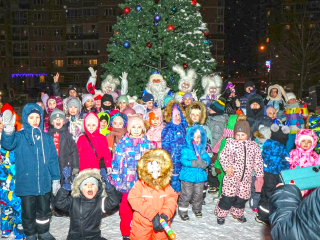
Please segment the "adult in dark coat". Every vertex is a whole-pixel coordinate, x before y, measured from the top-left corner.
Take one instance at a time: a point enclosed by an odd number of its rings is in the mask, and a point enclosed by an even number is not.
[[[319,203],[320,195],[320,187],[311,193],[307,198],[303,199],[300,190],[296,185],[287,185],[279,186],[275,191],[271,198],[270,207],[270,215],[269,219],[272,226],[271,233],[273,240],[304,240],[309,239],[316,240],[320,240],[320,201]]]

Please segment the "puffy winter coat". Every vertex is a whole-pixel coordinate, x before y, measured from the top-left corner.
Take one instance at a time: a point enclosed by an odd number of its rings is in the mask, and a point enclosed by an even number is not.
[[[80,136],[77,142],[77,146],[79,151],[80,171],[85,169],[92,168],[100,169],[99,161],[102,157],[106,168],[111,167],[111,155],[106,138],[106,137],[99,133],[100,126],[100,122],[96,113],[90,113],[85,116],[84,123],[85,133],[91,141],[99,157],[97,158],[93,149],[85,135]],[[91,134],[87,129],[85,125],[86,123],[86,118],[90,115],[94,115],[98,120],[98,126],[96,130]]]
[[[159,118],[159,125],[155,127],[155,126],[150,125],[150,127],[148,131],[147,132],[147,136],[149,137],[150,141],[155,141],[157,144],[157,148],[161,148],[161,135],[162,131],[165,127],[165,125],[163,123],[163,116],[162,112],[160,108],[153,108],[152,110],[147,113],[147,121],[149,121],[149,116],[151,112],[154,112]]]
[[[304,199],[302,198],[300,190],[297,186],[288,184],[290,185],[284,185],[277,188],[271,198],[270,207],[270,215],[269,219],[272,226],[271,233],[273,240],[312,240],[320,240],[320,224],[319,226],[320,218],[320,205],[319,201],[320,197],[320,188],[317,189]]]
[[[192,160],[198,159],[194,149],[193,143],[193,138],[196,131],[199,130],[201,135],[201,143],[197,146],[197,150],[200,156],[207,164],[207,167],[210,163],[210,157],[206,151],[206,133],[202,126],[198,125],[194,125],[196,126],[189,127],[188,132],[187,130],[186,144],[181,151],[181,160],[182,168],[180,174],[180,180],[183,181],[196,183],[205,182],[207,179],[207,174],[205,169],[197,168],[192,167]]]
[[[264,177],[263,166],[263,159],[262,159],[259,147],[254,141],[249,140],[242,142],[230,138],[226,140],[226,144],[219,156],[219,160],[222,167],[225,172],[229,167],[234,166],[234,177],[240,181],[240,182],[245,181],[251,184],[252,178],[252,173],[254,169],[257,177]]]
[[[86,169],[78,175],[73,182],[71,195],[70,197],[70,192],[62,188],[59,190],[55,200],[55,206],[60,209],[69,212],[70,216],[69,239],[72,240],[91,240],[100,239],[101,232],[100,227],[102,214],[117,207],[121,201],[121,197],[114,187],[111,184],[107,189],[104,183],[102,183],[100,173],[99,175],[99,170],[93,169]],[[90,177],[93,177],[99,180],[97,195],[92,199],[87,199],[82,193],[79,188],[82,181]]]
[[[56,103],[56,107],[54,107],[62,111],[63,111],[63,103],[62,99],[58,96],[52,96],[48,98],[45,106],[47,110],[47,113],[44,118],[44,132],[48,132],[50,124],[50,118],[51,114],[54,109],[50,109],[48,105],[48,103],[50,100],[54,100]]]
[[[289,158],[289,154],[287,151],[285,146],[277,141],[271,140],[272,139],[267,139],[264,144],[263,147],[262,156],[264,163],[264,171],[273,174],[279,174],[282,170],[286,170],[289,169],[289,161],[288,163]]]
[[[181,168],[181,164],[180,160],[181,156],[181,148],[185,145],[186,141],[186,129],[188,124],[185,118],[185,113],[180,103],[174,100],[171,100],[166,107],[165,112],[165,120],[167,123],[166,127],[162,131],[162,149],[166,150],[170,154],[174,167],[173,177],[179,175]],[[180,112],[181,122],[178,126],[174,124],[172,118],[172,112],[175,105]]]
[[[49,130],[48,134],[52,137],[54,138],[54,143],[56,138],[57,142],[54,144],[58,144],[58,157],[60,169],[61,181],[62,185],[65,181],[65,177],[67,177],[63,175],[63,169],[67,170],[71,173],[73,169],[79,169],[79,155],[77,146],[74,140],[72,135],[68,130],[66,125],[64,125],[60,130],[56,129],[52,127]]]
[[[295,140],[296,148],[290,152],[290,169],[294,169],[298,166],[303,167],[308,167],[320,164],[320,162],[319,155],[315,152],[313,151],[315,147],[317,144],[317,138],[316,133],[309,129],[302,129],[297,132]],[[312,137],[313,141],[311,148],[307,150],[302,149],[299,145],[299,139],[302,135],[306,135]]]
[[[131,231],[130,240],[140,240],[139,236],[146,236],[150,234],[150,230],[153,231],[153,225],[152,221],[156,214],[163,214],[167,215],[170,220],[174,215],[177,205],[178,195],[169,184],[166,188],[157,190],[147,185],[143,180],[139,180],[139,181],[135,183],[128,196],[128,200],[131,206],[134,211],[133,215],[133,219],[131,223]],[[168,238],[165,232],[161,231],[162,232],[156,232],[157,239],[166,239]]]
[[[51,191],[51,185],[53,180],[60,180],[60,175],[58,157],[52,137],[43,132],[43,111],[39,105],[30,103],[24,106],[22,114],[24,130],[8,135],[6,135],[3,131],[1,139],[1,146],[5,149],[10,151],[15,150],[16,166],[16,185],[15,192],[17,196],[43,195]],[[33,109],[37,109],[41,115],[40,123],[38,128],[33,128],[28,122],[28,115]]]
[[[305,127],[304,120],[302,119],[308,115],[307,110],[307,106],[305,105],[299,105],[297,102],[292,104],[287,104],[285,107],[284,116],[285,114],[285,119],[282,119],[288,123],[290,130],[290,134],[295,134],[297,133],[299,129],[304,129]]]
[[[138,175],[136,169],[137,163],[140,159],[143,154],[147,151],[154,148],[153,143],[148,140],[145,135],[140,139],[135,139],[125,136],[120,141],[116,148],[113,158],[112,163],[112,168],[113,168],[111,176],[112,178],[111,182],[115,186],[117,190],[128,193],[138,179]]]

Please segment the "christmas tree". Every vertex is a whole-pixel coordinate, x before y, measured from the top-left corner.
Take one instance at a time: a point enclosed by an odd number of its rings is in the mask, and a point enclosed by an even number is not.
[[[145,87],[152,72],[159,71],[166,81],[168,86],[174,91],[177,91],[179,75],[172,71],[172,67],[177,64],[182,65],[186,70],[190,68],[195,69],[198,75],[197,83],[194,89],[199,89],[198,94],[201,92],[201,77],[213,73],[216,63],[212,56],[210,49],[211,42],[207,40],[208,32],[206,25],[203,21],[199,9],[202,6],[195,0],[128,0],[118,6],[123,10],[123,15],[117,18],[117,23],[113,27],[114,34],[107,48],[110,61],[101,65],[107,70],[102,77],[105,78],[110,73],[116,76],[120,76],[123,71],[128,72],[129,90],[129,94],[140,94]]]

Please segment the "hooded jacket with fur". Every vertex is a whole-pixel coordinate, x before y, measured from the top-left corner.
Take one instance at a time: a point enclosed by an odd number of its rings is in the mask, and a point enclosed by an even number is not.
[[[154,108],[149,112],[147,114],[147,121],[149,122],[150,117],[149,117],[151,112],[154,112],[159,118],[159,125],[157,126],[152,126],[150,123],[150,127],[147,132],[147,136],[149,137],[150,141],[152,141],[156,142],[157,146],[157,148],[161,148],[162,147],[161,142],[161,133],[165,126],[163,123],[163,116],[162,112],[160,108]]]
[[[106,168],[111,167],[111,155],[106,138],[106,137],[99,133],[100,126],[100,122],[98,117],[96,113],[90,113],[85,116],[84,123],[85,135],[80,136],[77,142],[77,146],[79,151],[80,171],[85,169],[92,168],[100,169],[100,159],[103,158],[104,164]],[[91,134],[86,127],[86,120],[90,115],[94,115],[97,119],[98,125],[97,129]],[[92,143],[98,155],[98,159],[91,145],[86,137],[87,134]]]
[[[207,174],[205,169],[196,168],[192,167],[192,161],[198,158],[197,157],[193,143],[195,134],[199,129],[201,138],[200,144],[196,147],[200,157],[207,163],[207,167],[210,163],[210,157],[206,151],[206,142],[207,142],[205,129],[198,125],[194,125],[196,126],[189,127],[187,132],[186,141],[186,145],[182,148],[181,153],[181,160],[182,168],[180,174],[180,180],[186,182],[199,183],[207,181]]]
[[[72,185],[71,197],[70,192],[62,188],[58,192],[57,196],[55,198],[55,206],[60,209],[69,212],[70,216],[69,240],[100,240],[101,232],[100,227],[102,214],[117,207],[121,201],[121,197],[111,184],[107,189],[102,179],[98,169],[86,169],[79,173],[79,174],[75,179]],[[93,177],[98,179],[98,191],[93,199],[87,199],[80,190],[80,184],[89,177]]]
[[[316,133],[309,129],[303,129],[297,132],[295,140],[296,148],[290,152],[290,169],[294,169],[298,166],[303,167],[308,167],[320,164],[320,160],[318,155],[317,153],[313,151],[315,147],[317,144],[317,138]],[[306,135],[312,138],[313,139],[312,144],[310,149],[306,150],[302,149],[299,144],[299,139],[302,135]]]
[[[269,86],[268,91],[268,95],[265,100],[264,102],[266,106],[271,106],[275,108],[277,112],[277,118],[282,119],[283,117],[284,110],[284,106],[288,99],[287,98],[286,93],[283,88],[283,87],[277,84]],[[278,94],[277,95],[275,98],[271,97],[270,94],[272,89],[277,89]]]
[[[24,196],[35,195],[33,196],[43,195],[51,191],[52,180],[60,180],[60,175],[58,157],[52,137],[43,132],[43,117],[44,113],[40,106],[36,104],[30,103],[23,108],[22,116],[24,129],[18,132],[15,132],[10,135],[2,134],[1,139],[1,146],[8,151],[15,150],[16,166],[16,185],[15,192],[17,196]],[[38,128],[33,128],[28,122],[28,116],[32,110],[35,109],[40,112],[41,119]]]

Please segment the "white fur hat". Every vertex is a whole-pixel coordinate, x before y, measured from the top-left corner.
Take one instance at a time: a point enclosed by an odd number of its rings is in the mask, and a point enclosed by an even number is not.
[[[101,90],[104,91],[106,87],[106,86],[110,85],[112,87],[112,91],[115,91],[116,87],[120,84],[120,82],[118,78],[115,78],[111,75],[107,75],[107,77],[102,81],[101,86]]]
[[[133,103],[137,101],[136,100],[139,98],[136,96],[132,96],[132,97],[128,95],[127,96],[127,97],[129,101],[129,103]]]
[[[221,91],[222,83],[223,83],[222,79],[219,75],[215,74],[211,74],[213,75],[204,76],[202,79],[202,86],[206,94],[210,93],[209,92],[209,88],[212,87],[216,87],[217,89],[216,95],[219,95]]]
[[[180,75],[180,78],[178,86],[179,86],[179,90],[182,91],[182,85],[184,82],[188,82],[190,85],[188,89],[188,92],[191,92],[194,87],[197,76],[196,72],[194,69],[190,69],[186,71],[185,71],[183,67],[179,65],[174,65],[176,66],[173,66],[172,70]]]
[[[296,99],[296,95],[294,93],[290,92],[288,93],[287,94],[287,100],[289,101],[291,99]]]

